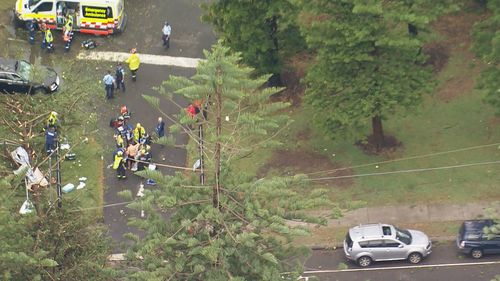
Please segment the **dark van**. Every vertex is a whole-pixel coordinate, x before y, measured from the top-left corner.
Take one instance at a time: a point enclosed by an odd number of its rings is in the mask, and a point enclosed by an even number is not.
[[[485,234],[485,228],[490,228],[496,226],[500,227],[500,225],[497,225],[494,220],[485,219],[483,220],[471,220],[463,222],[459,230],[456,243],[459,250],[460,251],[477,259],[481,258],[485,254],[500,254],[500,234]]]

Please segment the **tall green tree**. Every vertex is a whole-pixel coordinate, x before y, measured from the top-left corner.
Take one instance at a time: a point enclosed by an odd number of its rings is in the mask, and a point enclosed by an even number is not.
[[[182,108],[172,131],[182,130],[192,136],[195,143],[201,144],[201,140],[193,136],[198,134],[186,128],[186,124],[202,124],[205,135],[203,146],[207,174],[206,185],[199,185],[197,177],[187,177],[179,173],[175,176],[165,176],[155,171],[139,172],[146,177],[152,178],[159,184],[140,200],[131,204],[132,208],[145,211],[146,219],[132,219],[131,223],[145,230],[145,237],[141,238],[129,235],[135,242],[128,255],[137,271],[129,274],[129,280],[280,280],[283,272],[290,272],[295,279],[301,270],[297,257],[303,255],[308,249],[294,247],[293,236],[306,233],[302,228],[289,226],[287,219],[302,218],[301,209],[328,203],[323,190],[309,191],[310,196],[303,195],[306,184],[303,177],[255,179],[244,171],[232,169],[240,157],[261,146],[278,144],[273,139],[274,134],[284,125],[285,117],[278,112],[288,105],[281,103],[269,103],[269,97],[279,89],[263,87],[269,76],[262,76],[252,80],[253,69],[242,65],[240,56],[219,44],[213,47],[211,52],[205,52],[206,61],[199,64],[196,75],[189,79],[181,77],[170,77],[158,91],[173,102],[173,92],[191,100],[201,99],[207,103],[206,118],[200,113],[197,121],[190,118]],[[153,107],[160,109],[158,98],[145,96]],[[166,209],[173,212],[167,222],[161,215]]]
[[[487,19],[475,25],[473,34],[474,38],[473,51],[489,65],[482,73],[478,86],[487,91],[486,101],[496,108],[498,116],[500,113],[500,69],[499,65],[500,61],[500,34],[499,30],[500,22],[500,0],[489,0],[487,3],[487,7],[491,14]]]
[[[39,210],[43,209],[43,214],[37,214],[22,215],[18,214],[19,198],[12,196],[16,193],[12,188],[12,179],[1,179],[0,184],[0,235],[0,277],[4,280],[113,280],[116,275],[114,270],[106,267],[107,256],[110,252],[110,242],[102,226],[96,224],[93,220],[87,219],[79,213],[69,213],[63,209],[56,209],[45,204],[39,206]]]
[[[202,19],[213,24],[220,38],[234,50],[242,53],[243,62],[257,69],[261,73],[281,74],[284,59],[305,46],[296,22],[297,8],[288,0],[260,1],[248,1],[216,0],[204,6],[206,12]]]
[[[408,109],[419,105],[425,92],[429,89],[430,69],[424,66],[425,57],[420,51],[423,43],[415,36],[408,33],[407,28],[408,21],[403,15],[395,16],[389,5],[383,5],[384,1],[359,1],[333,0],[307,1],[298,1],[301,8],[301,26],[307,43],[315,54],[315,59],[306,77],[307,89],[307,101],[316,108],[316,119],[332,137],[345,132],[355,132],[355,136],[359,137],[361,131],[370,119],[372,127],[372,141],[378,150],[385,145],[385,139],[382,121],[401,109]]]

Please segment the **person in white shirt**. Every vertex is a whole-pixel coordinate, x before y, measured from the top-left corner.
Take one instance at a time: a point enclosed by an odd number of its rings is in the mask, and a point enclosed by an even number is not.
[[[163,44],[167,49],[169,48],[169,44],[171,32],[171,27],[167,21],[166,21],[164,25],[162,30],[163,34],[162,38],[163,40]]]

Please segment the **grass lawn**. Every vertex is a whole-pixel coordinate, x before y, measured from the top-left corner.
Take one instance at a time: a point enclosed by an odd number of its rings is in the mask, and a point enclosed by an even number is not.
[[[326,138],[319,128],[311,121],[314,109],[304,104],[299,107],[290,109],[290,116],[295,122],[280,137],[283,144],[280,149],[275,151],[265,150],[257,151],[250,157],[242,160],[238,165],[238,169],[254,173],[259,177],[268,174],[277,174],[286,175],[298,173],[307,173],[312,178],[359,175],[375,173],[458,165],[489,161],[498,161],[500,157],[500,146],[496,145],[482,148],[425,157],[420,156],[494,143],[500,143],[500,118],[495,117],[493,108],[483,102],[484,93],[473,88],[482,66],[469,51],[469,30],[459,26],[464,42],[458,43],[454,37],[455,30],[448,30],[449,34],[442,32],[439,43],[447,49],[447,62],[437,76],[436,92],[428,95],[422,105],[414,112],[400,112],[384,122],[385,134],[395,136],[403,145],[395,151],[376,156],[366,154],[354,144],[354,140],[333,140]],[[498,165],[485,165],[460,168],[388,175],[368,176],[318,181],[311,183],[311,187],[323,187],[330,190],[329,197],[343,209],[350,209],[365,206],[440,203],[458,203],[487,200],[498,200],[500,197]],[[466,13],[450,16],[442,20],[448,22],[458,21],[470,15]],[[374,163],[415,156],[418,158],[379,164]],[[343,170],[328,173],[319,171],[343,168]],[[375,164],[360,167],[354,167],[371,163]],[[439,23],[435,29],[440,30]]]
[[[32,104],[36,114],[48,113],[53,110],[59,113],[61,124],[61,142],[65,137],[73,148],[71,152],[76,153],[77,157],[75,161],[62,161],[61,166],[62,185],[73,183],[76,187],[79,183],[78,178],[86,177],[87,181],[84,189],[74,191],[63,195],[63,206],[71,210],[81,208],[96,208],[86,213],[91,217],[98,217],[102,216],[102,210],[94,207],[103,205],[103,161],[101,160],[102,148],[94,137],[98,119],[96,112],[97,101],[94,97],[97,93],[101,93],[99,85],[94,82],[101,80],[95,70],[96,65],[90,63],[80,64],[69,56],[57,56],[57,60],[51,60],[55,57],[42,55],[41,57],[36,57],[36,61],[55,68],[62,79],[61,88],[55,93],[51,95],[38,94],[31,97],[27,97],[23,95],[9,95],[12,99],[25,103]],[[8,49],[4,49],[4,56],[25,59],[30,57],[30,46],[24,41],[10,41]],[[43,148],[45,139],[42,130],[43,124],[39,124],[35,129],[35,136],[30,141],[30,146],[34,148],[38,155],[37,163],[41,162],[44,157]],[[24,200],[24,188],[22,185],[13,195],[12,200],[14,208],[18,208]],[[0,126],[0,139],[16,140],[15,134],[5,126]],[[53,185],[51,190],[45,190],[42,194],[42,202],[55,201],[56,197],[55,187]],[[12,168],[8,162],[4,160],[0,163],[2,172],[8,174]],[[46,162],[40,166],[42,172],[48,172],[48,163]],[[88,73],[84,76],[76,74],[79,73]],[[6,116],[9,112],[1,112]],[[8,98],[4,94],[2,99]],[[16,147],[9,147],[10,151]],[[6,111],[3,107],[0,111]]]
[[[320,226],[322,227],[311,228],[311,235],[299,237],[294,240],[298,244],[310,246],[319,246],[319,245],[333,248],[334,247],[341,245],[350,227]],[[456,237],[457,233],[462,221],[449,221],[445,222],[414,223],[411,224],[405,223],[398,224],[397,226],[408,229],[417,229],[427,234],[433,242],[445,240]]]

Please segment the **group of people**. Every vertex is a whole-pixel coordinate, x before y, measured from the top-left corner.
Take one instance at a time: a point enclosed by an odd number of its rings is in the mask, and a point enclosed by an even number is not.
[[[126,106],[122,106],[120,110],[120,115],[117,119],[112,121],[110,124],[115,130],[114,138],[115,138],[116,149],[113,153],[113,161],[112,168],[116,171],[118,179],[126,179],[126,170],[136,171],[144,169],[150,165],[152,159],[151,142],[151,137],[141,123],[137,123],[135,128],[128,124],[130,117],[130,113]],[[159,138],[163,137],[165,134],[165,123],[160,116],[156,127],[156,132]]]
[[[54,38],[51,29],[47,24],[43,22],[40,23],[35,19],[28,22],[29,40],[30,44],[34,44],[36,40],[36,36],[37,30],[40,30],[43,34],[41,46],[42,49],[46,49],[48,52],[52,52],[54,49]],[[69,51],[74,36],[73,25],[73,15],[67,14],[64,20],[63,31],[63,40],[65,45],[64,50]]]
[[[124,93],[126,89],[125,86],[125,71],[123,67],[122,63],[118,63],[115,72],[115,77],[109,69],[103,78],[103,82],[105,87],[106,99],[110,99],[114,98],[114,89],[120,90]],[[140,60],[135,47],[130,52],[131,54],[129,58],[124,62],[128,63],[131,73],[132,81],[135,81],[137,76],[137,72],[140,66]]]

